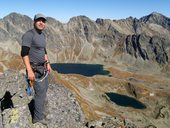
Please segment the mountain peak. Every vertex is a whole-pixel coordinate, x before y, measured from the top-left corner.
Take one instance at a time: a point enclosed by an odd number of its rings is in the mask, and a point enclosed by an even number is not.
[[[168,18],[163,15],[157,12],[152,12],[151,14],[144,16],[141,18],[139,19],[146,23],[147,22],[151,22],[160,21],[158,20],[163,19]]]
[[[3,18],[4,21],[10,21],[14,24],[17,25],[24,22],[24,21],[28,22],[27,21],[31,22],[33,20],[31,18],[25,15],[20,14],[20,13],[13,12],[4,17]]]
[[[152,12],[152,13],[148,15],[141,18],[140,17],[140,21],[144,22],[145,23],[151,23],[156,24],[162,26],[167,29],[170,29],[170,19],[169,18],[165,16],[160,13],[156,12]]]
[[[3,19],[14,19],[23,17],[23,15],[15,12],[11,12],[11,13],[4,17]]]
[[[160,13],[156,12],[153,12],[149,15],[156,16],[164,16]]]

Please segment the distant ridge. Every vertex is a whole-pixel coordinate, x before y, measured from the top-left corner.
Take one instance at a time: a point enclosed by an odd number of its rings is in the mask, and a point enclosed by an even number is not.
[[[112,64],[113,60],[116,63],[127,63],[134,67],[138,65],[149,65],[152,61],[153,65],[169,65],[170,50],[170,19],[167,17],[157,12],[152,12],[151,14],[142,17],[138,19],[131,16],[125,19],[119,20],[115,20],[98,18],[95,22],[86,16],[81,15],[70,18],[69,23],[62,23],[54,18],[50,17],[47,17],[48,20],[47,25],[45,32],[47,36],[47,42],[48,53],[50,54],[50,58],[54,63],[58,62],[59,63],[83,63],[108,63]],[[32,18],[15,12],[14,11],[0,20],[0,33],[1,37],[0,46],[2,50],[6,51],[10,51],[10,53],[18,54],[20,57],[20,52],[21,38],[24,32],[32,28],[33,22]],[[9,66],[5,64],[1,67],[7,68]],[[152,66],[152,70],[156,66]]]

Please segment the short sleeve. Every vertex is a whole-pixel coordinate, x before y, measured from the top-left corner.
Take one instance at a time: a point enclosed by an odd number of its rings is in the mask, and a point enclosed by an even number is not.
[[[33,33],[30,31],[26,32],[22,37],[22,46],[32,47],[31,46],[33,37]]]

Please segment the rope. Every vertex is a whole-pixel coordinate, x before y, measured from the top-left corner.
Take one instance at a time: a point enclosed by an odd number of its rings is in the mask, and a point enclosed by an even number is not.
[[[35,79],[36,82],[42,82],[48,75],[48,71],[45,71],[45,76],[44,76],[40,79]]]

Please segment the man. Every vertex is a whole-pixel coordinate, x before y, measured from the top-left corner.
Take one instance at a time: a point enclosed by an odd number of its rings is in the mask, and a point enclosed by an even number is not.
[[[48,74],[50,73],[51,69],[51,67],[48,58],[46,48],[46,41],[45,36],[43,32],[46,26],[46,21],[47,21],[46,17],[42,14],[36,14],[34,17],[34,28],[30,30],[29,30],[24,34],[22,38],[22,42],[21,55],[26,68],[27,77],[30,82],[30,85],[33,86],[35,92],[34,99],[34,106],[33,123],[35,123],[39,122],[43,124],[47,124],[47,121],[45,120],[44,111],[44,104],[48,87]]]

